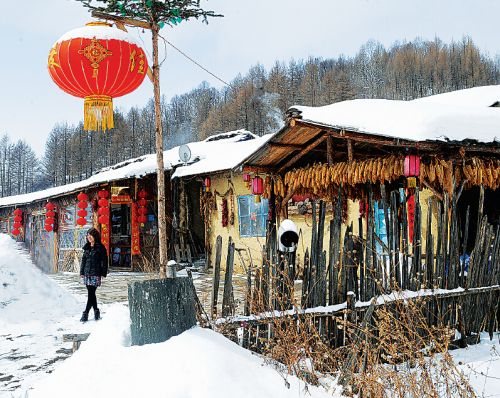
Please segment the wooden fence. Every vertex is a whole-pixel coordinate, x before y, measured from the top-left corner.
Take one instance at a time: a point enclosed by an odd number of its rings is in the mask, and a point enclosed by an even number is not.
[[[411,299],[425,297],[429,324],[443,322],[460,331],[463,342],[487,329],[491,334],[498,326],[499,313],[500,253],[500,240],[499,227],[491,225],[483,214],[484,188],[480,186],[476,236],[468,265],[464,259],[469,237],[470,208],[465,213],[465,229],[460,227],[457,203],[463,188],[454,189],[450,198],[445,192],[442,199],[429,199],[427,203],[428,217],[423,221],[418,189],[414,193],[414,210],[413,241],[409,242],[407,205],[405,193],[397,189],[387,193],[384,184],[377,193],[383,206],[387,238],[385,242],[376,235],[374,221],[374,199],[370,188],[368,193],[366,218],[359,217],[358,236],[354,235],[352,224],[348,226],[342,239],[343,196],[340,192],[333,202],[330,226],[329,246],[326,251],[323,247],[327,204],[321,200],[312,202],[312,239],[304,257],[302,273],[297,275],[294,256],[277,252],[275,230],[269,227],[267,245],[263,250],[263,261],[255,270],[248,264],[247,289],[243,317],[234,317],[234,299],[232,289],[232,269],[236,249],[231,239],[228,244],[222,310],[223,323],[234,332],[246,328],[244,345],[258,349],[263,336],[272,337],[272,319],[277,316],[292,317],[311,316],[322,337],[330,341],[332,346],[343,346],[346,336],[345,319],[362,320],[373,297],[378,297],[377,305],[391,305],[395,301],[383,299],[392,294]],[[212,317],[216,316],[222,249],[222,239],[217,239],[212,302]],[[293,280],[302,279],[301,292],[295,292]],[[425,240],[426,253],[422,253],[422,244]],[[421,226],[425,223],[426,232],[424,237]],[[258,316],[248,316],[260,312]]]

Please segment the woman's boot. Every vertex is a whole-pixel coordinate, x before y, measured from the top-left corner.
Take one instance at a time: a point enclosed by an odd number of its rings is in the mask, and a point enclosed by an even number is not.
[[[88,312],[85,312],[85,310],[82,314],[82,316],[80,320],[82,322],[87,322],[88,320]]]
[[[94,318],[97,322],[97,320],[101,319],[100,314],[100,310],[98,309],[96,309],[94,310],[94,314],[95,318]]]

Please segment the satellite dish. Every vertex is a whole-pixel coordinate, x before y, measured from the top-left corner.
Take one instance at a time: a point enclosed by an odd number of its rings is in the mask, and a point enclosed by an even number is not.
[[[191,151],[187,144],[186,146],[185,144],[179,147],[179,157],[182,162],[186,164],[187,163],[188,163],[191,158]]]

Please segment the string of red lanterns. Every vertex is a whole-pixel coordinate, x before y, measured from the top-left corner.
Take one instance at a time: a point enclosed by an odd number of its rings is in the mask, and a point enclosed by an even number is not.
[[[98,204],[99,208],[98,209],[98,222],[101,224],[108,224],[110,219],[110,215],[109,202],[107,198],[109,197],[109,193],[108,191],[103,189],[103,190],[98,191],[98,198],[99,196]]]
[[[85,226],[87,223],[86,217],[88,213],[86,209],[87,209],[88,205],[88,195],[83,192],[80,192],[77,196],[78,202],[77,206],[79,209],[77,213],[78,217],[76,221],[77,225],[81,227]]]
[[[46,212],[45,215],[45,223],[44,227],[47,232],[51,232],[54,230],[55,220],[55,216],[56,214],[54,210],[55,210],[55,206],[53,203],[49,202],[45,205]]]
[[[22,228],[22,223],[23,219],[22,215],[23,213],[21,209],[17,208],[13,211],[14,217],[14,221],[13,225],[12,234],[13,235],[17,237],[20,233],[20,228]]]
[[[141,225],[142,228],[147,221],[147,213],[148,215],[147,206],[147,192],[143,189],[136,194],[140,198],[137,202],[138,208],[137,206],[137,211],[138,215],[137,220]]]

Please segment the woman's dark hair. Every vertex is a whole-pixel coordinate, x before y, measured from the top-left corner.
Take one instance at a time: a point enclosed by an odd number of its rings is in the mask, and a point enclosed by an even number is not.
[[[101,237],[100,233],[97,229],[93,228],[91,228],[87,231],[87,235],[89,235],[93,236],[95,242],[97,243],[101,243]]]

